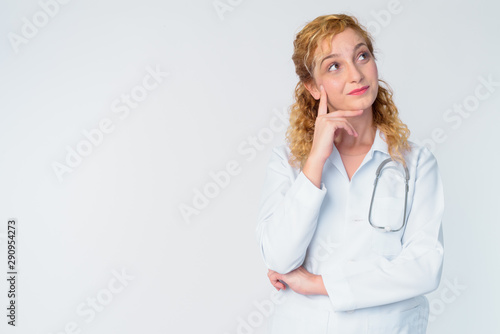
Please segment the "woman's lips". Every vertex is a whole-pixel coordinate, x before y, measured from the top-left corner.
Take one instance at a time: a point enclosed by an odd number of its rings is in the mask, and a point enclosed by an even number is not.
[[[365,93],[369,87],[370,86],[366,86],[362,87],[360,89],[356,89],[350,92],[348,95],[361,95]]]

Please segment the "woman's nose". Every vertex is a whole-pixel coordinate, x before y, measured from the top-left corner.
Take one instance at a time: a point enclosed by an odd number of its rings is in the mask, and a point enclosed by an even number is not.
[[[363,75],[359,68],[355,65],[354,64],[350,66],[349,67],[349,72],[348,70],[349,80],[352,82],[359,82],[363,77]]]

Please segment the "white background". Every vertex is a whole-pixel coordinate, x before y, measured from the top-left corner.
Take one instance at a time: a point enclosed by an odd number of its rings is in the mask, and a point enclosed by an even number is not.
[[[390,83],[402,120],[410,127],[412,140],[426,143],[437,157],[445,189],[446,209],[443,221],[446,253],[442,284],[429,298],[432,307],[428,333],[499,333],[500,289],[499,203],[500,84],[498,3],[494,1],[308,1],[220,0],[232,9],[218,14],[212,0],[166,1],[93,1],[73,0],[60,6],[45,23],[41,4],[33,0],[1,0],[0,9],[0,242],[2,277],[0,281],[0,333],[264,333],[266,316],[257,306],[273,294],[255,238],[257,211],[266,168],[272,147],[284,142],[285,130],[274,132],[272,141],[263,135],[275,114],[289,108],[297,79],[291,59],[293,38],[303,25],[321,14],[352,13],[373,32],[380,77]],[[8,218],[18,219],[18,303],[16,328],[7,325],[6,236]],[[60,182],[52,165],[64,163],[69,151],[86,144],[83,132],[95,130],[105,118],[114,126]],[[213,181],[209,173],[223,171],[231,160],[238,164],[240,170],[187,221],[180,213],[180,206],[193,206],[194,195]],[[123,94],[139,93],[148,68],[170,73],[125,117],[111,108]],[[15,45],[12,35],[21,38],[27,21],[41,25],[31,37]],[[76,309],[89,311],[92,298],[103,303],[92,319]],[[447,110],[465,102],[471,110],[461,115]],[[131,276],[121,285],[114,278],[113,270]],[[478,77],[496,82],[489,92]],[[244,152],[259,135],[253,155]],[[441,132],[439,143],[429,141],[435,131]],[[476,89],[489,97],[477,100]]]

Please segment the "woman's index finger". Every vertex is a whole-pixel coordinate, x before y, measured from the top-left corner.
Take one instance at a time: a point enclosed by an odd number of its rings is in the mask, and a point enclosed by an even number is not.
[[[326,115],[327,113],[327,97],[326,92],[323,86],[321,84],[320,87],[320,101],[318,109],[318,116],[321,115]]]

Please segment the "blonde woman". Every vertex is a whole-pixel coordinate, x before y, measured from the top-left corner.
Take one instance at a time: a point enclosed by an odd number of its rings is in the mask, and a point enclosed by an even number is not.
[[[268,333],[341,333],[421,334],[426,332],[429,312],[428,300],[424,295],[436,289],[440,283],[443,261],[442,217],[444,204],[442,185],[435,157],[429,150],[408,140],[409,131],[399,118],[389,87],[379,78],[371,38],[366,29],[352,16],[340,14],[319,17],[307,24],[295,37],[293,59],[299,80],[295,92],[295,102],[291,108],[290,125],[287,134],[287,145],[276,146],[272,152],[263,189],[256,233],[263,259],[269,270],[268,278],[282,296],[268,323]]]

